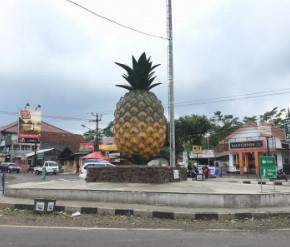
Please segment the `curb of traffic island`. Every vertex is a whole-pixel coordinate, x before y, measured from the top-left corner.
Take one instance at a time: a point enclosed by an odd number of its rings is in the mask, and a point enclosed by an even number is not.
[[[281,185],[282,187],[283,183],[282,181],[272,181],[269,183],[267,184]],[[243,180],[242,183],[245,184],[250,184],[253,182],[249,180]],[[268,183],[265,181],[257,181],[257,184],[261,184],[264,185]]]
[[[255,219],[260,219],[267,218],[270,216],[285,216],[290,215],[290,212],[257,212],[253,213],[249,212],[237,213],[221,213],[209,212],[193,213],[177,212],[159,211],[137,210],[129,209],[107,208],[84,207],[62,206],[56,206],[54,211],[59,212],[76,212],[78,211],[82,214],[91,214],[114,215],[129,216],[153,218],[164,219],[178,220],[179,219],[202,220],[242,220],[254,218]],[[34,210],[34,205],[28,204],[18,204],[4,203],[0,203],[0,209],[6,209],[6,208],[22,210]]]

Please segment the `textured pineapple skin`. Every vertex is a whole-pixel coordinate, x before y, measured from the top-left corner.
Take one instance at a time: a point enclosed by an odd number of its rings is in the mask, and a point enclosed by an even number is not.
[[[118,102],[114,115],[114,140],[122,157],[131,158],[134,156],[138,156],[143,159],[147,160],[158,155],[165,142],[167,128],[166,119],[164,115],[164,109],[159,99],[152,92],[144,90],[133,90],[126,93]]]

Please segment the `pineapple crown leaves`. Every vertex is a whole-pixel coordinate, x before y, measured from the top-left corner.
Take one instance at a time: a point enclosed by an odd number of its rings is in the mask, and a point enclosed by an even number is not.
[[[130,91],[135,90],[144,90],[148,91],[152,89],[152,88],[161,84],[163,83],[158,83],[152,84],[152,83],[156,77],[157,76],[153,76],[155,72],[153,70],[161,64],[153,65],[152,67],[152,62],[150,61],[150,57],[147,59],[145,52],[139,57],[138,62],[132,55],[132,68],[127,65],[116,62],[115,63],[127,71],[127,74],[123,74],[123,78],[130,84],[128,85],[116,85],[116,86],[124,88]]]

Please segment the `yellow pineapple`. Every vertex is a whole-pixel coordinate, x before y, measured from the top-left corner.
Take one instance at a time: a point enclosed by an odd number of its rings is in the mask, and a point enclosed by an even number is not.
[[[153,69],[160,65],[160,64],[152,66],[152,62],[150,62],[150,56],[147,60],[145,52],[140,57],[138,61],[132,56],[132,68],[123,64],[115,63],[127,71],[123,76],[130,85],[115,85],[130,90],[118,101],[114,116],[114,140],[122,157],[124,157],[135,160],[139,159],[144,160],[148,160],[158,155],[165,142],[167,128],[166,119],[164,115],[164,109],[160,101],[155,94],[149,91],[150,90],[161,83],[152,84],[155,78]]]

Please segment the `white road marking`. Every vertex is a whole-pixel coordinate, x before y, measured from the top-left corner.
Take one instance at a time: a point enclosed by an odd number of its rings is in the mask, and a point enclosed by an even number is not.
[[[28,229],[26,228],[33,229],[61,229],[78,230],[82,231],[97,230],[107,230],[122,231],[126,230],[131,231],[131,230],[138,231],[182,231],[185,229],[173,229],[159,228],[153,229],[155,228],[112,228],[94,227],[71,227],[53,226],[35,226],[17,225],[0,225],[0,228],[23,228]]]

